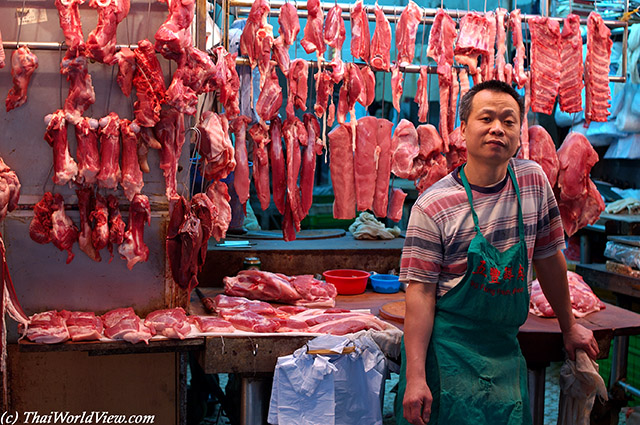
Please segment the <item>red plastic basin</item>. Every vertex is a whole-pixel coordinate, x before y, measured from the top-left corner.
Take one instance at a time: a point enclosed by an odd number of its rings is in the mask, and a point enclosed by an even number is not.
[[[370,273],[361,270],[345,269],[337,269],[335,270],[329,270],[324,272],[323,275],[326,281],[333,284],[340,295],[351,295],[360,294],[365,291]]]

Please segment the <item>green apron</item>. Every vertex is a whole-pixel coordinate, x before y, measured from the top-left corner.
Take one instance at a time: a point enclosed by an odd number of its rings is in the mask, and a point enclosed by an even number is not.
[[[433,401],[429,424],[526,425],[532,423],[529,405],[526,362],[521,353],[517,337],[518,329],[527,319],[529,304],[527,281],[528,260],[519,188],[513,171],[510,165],[508,171],[514,185],[518,201],[518,220],[519,242],[504,252],[500,252],[485,239],[481,232],[473,205],[472,193],[462,166],[460,174],[470,204],[476,232],[468,250],[466,274],[460,282],[437,301],[432,335],[428,349],[426,365],[427,382],[432,393]],[[402,404],[406,383],[406,358],[403,339],[402,346],[402,364],[395,410],[398,424],[409,424],[403,417]]]

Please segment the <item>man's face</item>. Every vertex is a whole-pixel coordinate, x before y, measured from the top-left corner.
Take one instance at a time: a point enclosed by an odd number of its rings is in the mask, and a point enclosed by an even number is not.
[[[474,160],[497,165],[506,163],[516,152],[520,144],[520,120],[519,107],[517,101],[507,93],[482,90],[474,96],[470,113],[467,122],[461,122],[461,131],[466,143],[469,158]]]

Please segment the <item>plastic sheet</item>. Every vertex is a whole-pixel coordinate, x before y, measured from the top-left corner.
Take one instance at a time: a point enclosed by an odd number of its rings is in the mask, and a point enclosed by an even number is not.
[[[627,245],[611,241],[608,241],[605,248],[604,254],[606,257],[624,264],[628,266],[640,269],[640,248]]]

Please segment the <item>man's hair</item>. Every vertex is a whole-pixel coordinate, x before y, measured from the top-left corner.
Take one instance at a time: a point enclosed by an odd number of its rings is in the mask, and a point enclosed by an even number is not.
[[[506,93],[515,99],[519,107],[520,123],[522,123],[524,116],[524,98],[518,94],[512,86],[504,82],[497,80],[488,80],[473,86],[461,99],[459,107],[459,113],[460,121],[468,122],[467,121],[471,112],[473,99],[477,93],[483,90],[487,90],[495,92],[501,92]]]

